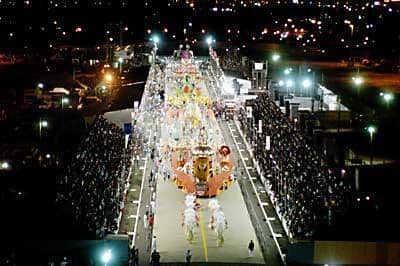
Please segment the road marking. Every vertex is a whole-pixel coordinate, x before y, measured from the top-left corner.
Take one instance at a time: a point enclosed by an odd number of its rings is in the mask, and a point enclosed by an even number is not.
[[[275,218],[273,217],[268,217],[267,219],[270,221],[275,221]]]
[[[261,205],[264,206],[268,206],[270,205],[266,202],[261,202]]]
[[[246,169],[251,170],[249,169],[253,169],[253,167],[248,167],[247,165]]]
[[[285,256],[282,251],[277,240],[277,238],[273,232],[273,229],[271,224],[269,220],[267,219],[269,218],[264,208],[260,208],[263,214],[266,219],[267,223],[269,229],[272,234],[274,242],[282,261],[285,262]],[[236,121],[234,121],[238,129],[242,139],[246,142],[246,147],[248,147],[247,141],[244,138]],[[256,186],[255,185],[251,178],[250,181],[254,191],[255,192],[257,192]],[[262,204],[259,196],[258,193],[254,193],[260,205],[261,204]],[[234,142],[237,149],[239,149],[239,145],[237,141],[233,138],[232,138]],[[247,176],[251,177],[250,176],[249,168],[252,168],[250,167],[246,167]],[[245,161],[242,156],[240,152],[239,155],[242,160],[242,162],[245,166]],[[232,130],[229,134],[233,135]]]
[[[138,206],[136,215],[138,218],[140,209],[141,203],[141,202],[143,191],[145,176],[147,163],[147,159],[146,159],[144,164],[144,168],[142,178],[141,186],[139,195]],[[132,239],[130,248],[132,249],[135,245],[135,238],[137,230],[138,223],[139,219],[136,219],[135,222],[134,231]]]
[[[204,228],[203,217],[202,210],[200,207],[199,212],[199,220],[202,239],[203,251],[204,251],[205,261],[208,262],[208,253],[206,241],[206,237]]]
[[[282,236],[282,234],[277,233],[273,233],[273,235],[277,238],[281,238]]]
[[[134,204],[139,204],[139,200],[135,200],[131,202]]]

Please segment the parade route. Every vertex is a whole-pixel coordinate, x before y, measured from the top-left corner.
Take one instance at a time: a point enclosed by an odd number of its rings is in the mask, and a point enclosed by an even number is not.
[[[217,247],[217,236],[215,232],[209,228],[209,222],[211,214],[207,207],[210,199],[197,199],[202,206],[199,225],[194,231],[194,239],[191,245],[187,240],[182,225],[182,213],[184,206],[185,194],[177,188],[172,181],[158,180],[157,189],[157,211],[153,233],[157,238],[157,248],[160,253],[162,263],[184,262],[184,254],[187,249],[191,249],[193,256],[191,261],[198,262],[244,263],[255,264],[264,264],[264,260],[252,225],[238,183],[235,182],[229,189],[220,194],[217,198],[228,220],[228,228],[224,233],[224,237],[225,241],[222,247]],[[255,241],[255,250],[253,258],[248,256],[247,245],[250,240]]]

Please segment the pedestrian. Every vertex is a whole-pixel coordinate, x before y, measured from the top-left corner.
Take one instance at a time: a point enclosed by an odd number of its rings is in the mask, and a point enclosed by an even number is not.
[[[190,265],[191,261],[192,255],[190,250],[187,250],[185,254],[185,265],[188,266]]]
[[[149,219],[149,225],[152,230],[154,223],[154,215],[152,214],[150,214]]]
[[[154,214],[156,214],[156,202],[157,201],[153,200],[151,202],[151,212]]]
[[[159,252],[155,251],[157,250],[152,250],[154,251],[151,254],[151,259],[150,263],[152,266],[156,266],[160,265],[160,256]]]
[[[254,245],[255,247],[253,240],[250,240],[248,247],[248,253],[249,257],[253,257],[254,255]]]
[[[134,254],[134,266],[139,266],[139,250],[140,249],[136,248]]]
[[[157,249],[157,240],[155,235],[154,235],[152,240],[152,244],[151,242],[152,246],[151,247],[152,251],[156,251]]]
[[[148,226],[149,220],[148,222],[149,216],[148,217],[148,212],[147,210],[143,217],[144,228],[146,229]]]

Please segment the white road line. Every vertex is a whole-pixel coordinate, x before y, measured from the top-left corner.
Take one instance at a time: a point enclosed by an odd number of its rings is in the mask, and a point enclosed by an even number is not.
[[[275,206],[274,205],[274,209],[277,217],[278,217],[283,228],[285,230],[286,236],[290,238],[289,236],[289,232],[285,221],[280,215],[277,210]],[[236,120],[233,122],[236,124],[236,128],[238,129],[240,135],[244,140],[246,147],[250,147],[249,146],[246,140],[243,135],[242,131],[240,130],[240,126],[238,124]],[[260,169],[256,169],[259,175],[260,174],[261,176],[261,174],[258,170]],[[272,201],[270,195],[269,197],[272,203]],[[261,179],[263,179],[262,175],[261,177]],[[254,158],[253,161],[255,161]]]
[[[142,179],[140,192],[139,197],[139,201],[137,210],[136,217],[139,217],[139,213],[141,204],[141,202],[143,191],[145,177],[147,162],[147,158],[146,158],[144,166],[143,174]],[[137,229],[139,219],[136,219],[135,222],[134,230],[131,245],[131,250],[135,245],[135,240]],[[129,236],[129,233],[128,234]]]
[[[261,208],[261,210],[267,222],[267,224],[273,237],[276,247],[281,258],[284,264],[286,264],[285,261],[285,255],[283,254],[273,230],[272,226],[269,220],[267,219],[269,218],[264,208]],[[251,177],[250,180],[250,181],[255,192],[256,197],[260,205],[261,207],[262,205],[262,203],[258,193],[255,185]],[[239,153],[239,155],[241,158],[243,164],[245,165],[245,160],[244,160],[242,155]],[[239,150],[238,142],[233,138],[234,141],[236,145],[236,148]],[[250,174],[248,170],[248,167],[246,167],[246,171],[248,176],[250,177]],[[230,127],[229,127],[231,136],[233,136],[233,134]]]

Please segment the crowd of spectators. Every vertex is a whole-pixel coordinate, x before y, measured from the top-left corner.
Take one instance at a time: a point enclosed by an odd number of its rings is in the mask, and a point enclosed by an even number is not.
[[[326,228],[334,225],[336,215],[340,215],[345,210],[348,203],[350,189],[342,171],[337,169],[330,169],[325,162],[307,142],[284,113],[275,104],[266,93],[261,95],[251,103],[252,112],[249,119],[247,110],[242,109],[238,115],[238,120],[254,152],[254,156],[260,168],[261,173],[266,179],[266,185],[274,204],[290,235],[297,238],[309,238],[314,236],[319,228]],[[270,148],[267,150],[267,136],[270,136]],[[262,120],[262,132],[259,132],[259,120]]]
[[[102,238],[105,234],[114,232],[118,229],[119,215],[124,206],[125,196],[124,190],[125,190],[130,164],[130,150],[138,148],[130,142],[127,149],[125,149],[125,138],[122,129],[114,124],[109,123],[104,117],[100,116],[95,119],[93,126],[76,153],[67,168],[65,173],[59,180],[59,189],[57,193],[56,201],[70,211],[76,223],[82,225],[89,234],[97,238]]]
[[[237,72],[241,72],[242,70],[242,59],[241,55],[236,48],[228,48],[225,53],[222,54],[220,58],[220,64],[222,68],[223,69],[229,71]]]

